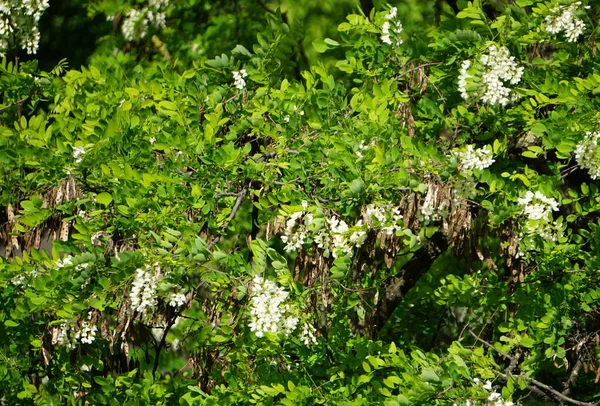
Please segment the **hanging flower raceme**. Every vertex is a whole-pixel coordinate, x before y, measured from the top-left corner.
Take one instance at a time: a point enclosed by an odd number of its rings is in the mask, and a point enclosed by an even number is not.
[[[149,0],[148,5],[140,10],[132,8],[125,17],[123,22],[122,29],[123,34],[126,41],[136,41],[142,39],[147,35],[149,27],[153,27],[155,29],[160,29],[166,27],[166,15],[165,10],[169,3],[169,0]],[[109,20],[114,19],[114,16],[109,16]]]
[[[160,267],[158,263],[156,263],[153,270],[150,266],[146,265],[145,269],[137,269],[132,289],[129,297],[130,297],[132,309],[140,313],[145,317],[158,305],[157,291],[158,279],[160,272]]]
[[[403,30],[402,24],[397,17],[397,8],[393,6],[387,14],[386,14],[384,22],[381,29],[382,33],[381,37],[381,41],[387,44],[398,46],[404,43],[400,35]]]
[[[488,49],[488,53],[480,56],[474,65],[470,60],[463,61],[458,80],[458,88],[462,98],[466,100],[472,96],[487,104],[494,105],[500,104],[504,106],[510,102],[516,101],[519,96],[506,86],[506,82],[513,84],[517,84],[520,82],[524,67],[519,67],[514,57],[510,56],[508,49],[504,47],[499,48],[495,45],[491,45]]]
[[[40,36],[38,24],[42,14],[49,6],[49,0],[34,0],[22,1],[0,0],[0,57],[4,57],[9,47],[9,39],[12,37],[18,41],[21,48],[27,51],[28,54],[36,54],[39,47]]]
[[[492,382],[488,380],[482,385],[479,378],[474,378],[474,382],[477,388],[483,388],[487,393],[487,398],[484,400],[470,399],[466,400],[465,406],[514,406],[514,403],[512,401],[508,401],[504,399],[501,393],[496,392],[492,385]],[[457,403],[453,405],[458,406]]]
[[[546,16],[545,21],[545,28],[548,33],[556,34],[565,33],[568,42],[573,42],[577,41],[578,37],[583,34],[585,27],[585,23],[579,18],[576,15],[581,4],[581,2],[576,2],[568,6],[562,5],[550,10],[550,15]]]
[[[491,166],[495,161],[492,156],[492,153],[490,149],[486,147],[482,148],[479,148],[475,150],[473,145],[469,144],[466,151],[456,153],[459,160],[460,167],[464,170],[475,169],[482,170]]]
[[[246,83],[244,79],[244,78],[248,76],[246,70],[244,69],[239,70],[241,71],[233,71],[232,73],[234,81],[234,85],[237,89],[242,90],[246,87]]]
[[[575,151],[575,158],[580,167],[589,171],[591,179],[598,179],[600,176],[600,149],[598,146],[598,142],[600,139],[600,132],[587,132],[583,140],[577,144]]]
[[[256,275],[253,280],[250,315],[251,319],[249,326],[251,331],[255,332],[257,337],[263,337],[265,333],[281,334],[288,337],[296,328],[299,318],[294,316],[292,312],[292,307],[286,302],[289,295],[287,291],[273,282]]]
[[[522,207],[522,214],[525,215],[528,221],[526,227],[527,234],[531,236],[539,236],[548,241],[557,241],[560,236],[561,232],[560,228],[554,223],[551,215],[552,211],[558,211],[559,205],[555,199],[546,197],[543,193],[536,191],[535,193],[528,191],[523,198],[519,198],[518,202]]]

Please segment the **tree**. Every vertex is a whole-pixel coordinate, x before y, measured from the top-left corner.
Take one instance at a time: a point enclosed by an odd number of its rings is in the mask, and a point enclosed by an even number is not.
[[[595,23],[599,8],[594,4],[523,0],[485,10],[479,1],[439,7],[439,24],[435,22],[434,4],[406,2],[390,8],[377,4],[368,16],[358,10],[337,26],[338,36],[317,38],[309,46],[323,58],[313,58],[291,5],[242,0],[211,9],[210,2],[143,1],[89,4],[88,15],[108,17],[116,31],[100,40],[87,65],[70,70],[64,61],[48,72],[38,70],[36,60],[4,59],[0,67],[1,239],[5,252],[0,262],[0,391],[2,404],[346,404],[529,405],[555,403],[597,405],[598,339],[599,165]],[[5,1],[5,47],[18,46],[25,32],[15,28],[33,15]]]

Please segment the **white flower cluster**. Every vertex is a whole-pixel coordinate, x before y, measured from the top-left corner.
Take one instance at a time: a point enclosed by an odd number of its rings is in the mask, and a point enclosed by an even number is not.
[[[460,74],[458,79],[461,96],[466,100],[470,97],[467,85],[475,90],[470,90],[475,96],[483,102],[492,105],[500,104],[504,106],[510,102],[515,101],[518,97],[517,93],[511,93],[511,89],[505,86],[506,80],[511,84],[516,84],[520,82],[524,68],[517,65],[515,58],[511,56],[507,48],[503,47],[498,48],[496,45],[491,45],[488,49],[488,54],[482,55],[479,59],[479,64],[473,69],[471,69],[471,61],[464,61],[461,66]],[[475,75],[469,73],[470,69]]]
[[[538,191],[535,192],[527,191],[526,195],[522,198],[518,199],[519,204],[523,206],[522,212],[527,216],[529,220],[533,220],[548,219],[552,211],[557,211],[559,207],[558,203],[555,199],[546,197],[545,195]]]
[[[52,337],[51,341],[52,345],[56,345],[65,346],[68,348],[73,348],[75,343],[74,339],[74,335],[69,334],[69,327],[66,323],[59,326],[54,326],[52,329]]]
[[[237,89],[242,90],[245,88],[246,84],[244,78],[248,76],[246,70],[244,69],[239,70],[241,71],[233,71],[232,73],[234,81],[234,85]]]
[[[312,344],[316,343],[316,335],[315,337],[316,330],[312,325],[308,323],[304,323],[300,336],[300,340],[309,348]]]
[[[461,65],[461,68],[459,73],[458,82],[458,89],[463,99],[468,100],[469,96],[466,88],[468,84],[468,79],[474,78],[468,72],[471,65],[471,60],[464,60]]]
[[[598,146],[598,142],[600,139],[600,132],[587,132],[583,140],[576,146],[575,155],[576,160],[580,167],[588,170],[591,178],[597,180],[600,176],[600,149]]]
[[[368,204],[365,209],[365,212],[368,222],[372,223],[383,231],[388,235],[393,235],[398,230],[402,230],[401,221],[403,218],[399,207],[395,207],[390,204],[381,205],[377,206],[373,204]]]
[[[143,316],[147,316],[158,304],[157,293],[158,278],[160,274],[160,267],[158,263],[156,263],[153,270],[150,266],[146,265],[145,269],[137,269],[132,289],[130,295],[131,304],[134,311],[140,312]]]
[[[477,400],[467,400],[464,406],[475,406],[479,405],[492,406],[514,406],[514,402],[504,400],[501,394],[497,392],[492,386],[492,382],[488,380],[485,384],[481,385],[489,394],[486,400],[482,403]],[[474,382],[480,386],[480,382],[479,378],[474,378]],[[458,406],[455,402],[454,406]]]
[[[9,39],[12,37],[19,40],[21,48],[26,50],[28,54],[35,54],[39,46],[40,36],[38,24],[42,14],[49,6],[49,0],[25,0],[21,1],[9,0],[0,0],[0,57],[4,57],[9,47]]]
[[[53,327],[51,341],[52,345],[56,345],[65,346],[70,349],[74,347],[77,342],[84,344],[92,344],[95,340],[98,329],[96,325],[91,323],[92,312],[89,313],[90,321],[81,321],[78,328],[75,326],[71,326],[66,322],[58,326]]]
[[[319,248],[323,249],[323,255],[328,258],[330,254],[336,259],[340,252],[344,255],[352,256],[354,247],[360,247],[366,239],[366,232],[363,228],[362,220],[358,221],[352,231],[345,221],[337,218],[336,215],[326,219],[327,227],[321,228],[315,239]]]
[[[286,222],[286,227],[284,231],[284,234],[281,238],[286,245],[284,249],[289,252],[296,251],[301,248],[309,236],[309,228],[313,221],[313,215],[309,212],[305,212],[308,207],[308,203],[303,200],[302,205],[305,211],[293,213]]]
[[[172,307],[179,307],[183,306],[186,302],[186,297],[184,293],[182,292],[178,292],[180,293],[172,293],[170,297],[169,305]]]
[[[97,325],[92,325],[88,322],[84,320],[81,325],[79,330],[75,334],[74,338],[78,341],[83,344],[91,344],[95,339],[96,334],[97,330]]]
[[[553,223],[551,216],[551,212],[559,209],[558,203],[555,199],[547,197],[539,191],[535,192],[528,191],[524,197],[518,199],[518,203],[522,206],[522,213],[526,216],[529,221],[526,227],[528,234],[533,235],[538,235],[546,240],[553,241],[557,241],[561,233],[560,229]]]
[[[265,333],[270,332],[277,334],[281,333],[285,336],[289,336],[296,329],[299,319],[293,315],[291,306],[285,303],[289,295],[286,290],[272,282],[257,275],[253,280],[250,315],[251,319],[249,326],[251,331],[255,332],[257,337],[263,337]]]
[[[582,3],[578,1],[568,6],[562,5],[550,10],[550,15],[546,16],[545,21],[546,25],[545,27],[546,31],[552,34],[559,34],[561,31],[565,33],[568,42],[575,42],[580,35],[582,35],[585,28],[584,22],[576,16],[579,7]]]
[[[76,162],[77,163],[81,163],[83,158],[83,154],[84,156],[86,152],[84,147],[82,146],[78,147],[74,147],[73,150],[73,158],[75,158]]]
[[[58,268],[61,268],[72,265],[72,256],[70,255],[66,255],[68,256],[64,256],[60,261],[59,259],[56,263],[56,267]]]
[[[403,27],[401,22],[397,18],[397,8],[393,6],[385,17],[386,21],[382,25],[382,29],[381,41],[387,44],[398,46],[404,43],[399,34],[403,31]]]
[[[492,157],[492,153],[490,149],[486,147],[480,148],[475,150],[473,145],[469,144],[466,151],[457,153],[461,168],[465,170],[474,169],[482,170],[491,166],[495,161]]]
[[[168,6],[169,2],[168,0],[149,0],[148,6],[139,10],[132,8],[126,16],[122,25],[122,30],[125,40],[130,41],[136,41],[144,38],[147,34],[150,26],[156,29],[160,29],[166,27],[166,14],[164,10]]]
[[[367,230],[372,229],[382,230],[391,236],[397,230],[402,229],[400,209],[391,205],[377,206],[370,204],[364,208],[365,222],[358,220],[353,226],[349,226],[345,221],[336,216],[326,217],[322,226],[312,231],[311,226],[315,220],[312,213],[306,211],[309,204],[303,200],[303,207],[305,211],[292,213],[287,220],[285,229],[281,238],[286,243],[285,250],[289,252],[298,250],[312,237],[315,243],[323,252],[323,256],[336,258],[340,255],[352,256],[354,248],[362,246],[367,237]]]

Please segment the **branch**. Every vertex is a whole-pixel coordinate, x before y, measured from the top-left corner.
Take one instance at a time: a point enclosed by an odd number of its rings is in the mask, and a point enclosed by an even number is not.
[[[431,63],[426,63],[412,68],[405,71],[401,74],[400,74],[393,78],[396,80],[397,80],[421,68],[433,65],[439,65],[443,63],[441,62],[429,62]]]
[[[563,394],[551,387],[545,384],[534,379],[528,377],[524,375],[514,375],[515,378],[520,378],[524,379],[532,384],[549,392],[557,399],[576,405],[581,406],[599,406],[600,402],[595,402],[593,403],[580,401],[571,398]]]
[[[0,107],[0,111],[2,111],[10,108],[11,107],[16,106],[14,105],[19,105],[23,103],[27,100],[27,98],[23,98],[23,99],[16,101],[6,106],[4,106]]]
[[[167,325],[164,330],[163,335],[159,344],[156,350],[156,354],[152,372],[153,378],[158,368],[160,356],[162,349],[165,347],[166,343],[166,338],[168,333],[170,329],[173,325],[178,315],[176,317],[172,318],[172,319]]]
[[[578,358],[568,380],[565,382],[564,386],[563,395],[567,395],[569,394],[571,389],[571,385],[574,383],[578,376],[580,370],[583,364],[581,360],[581,359]]]
[[[580,401],[571,398],[561,393],[548,385],[522,374],[512,376],[515,378],[521,378],[527,381],[537,388],[538,390],[533,392],[539,393],[539,389],[543,389],[553,395],[555,399],[570,403],[579,406],[600,406],[600,401],[593,403]],[[512,361],[514,360],[514,358],[498,349],[488,342],[480,338],[469,328],[467,328],[470,334],[477,340],[483,343],[487,347],[494,350],[501,355]],[[508,376],[501,373],[495,372],[504,379],[508,380]]]
[[[498,349],[490,343],[482,339],[469,327],[466,327],[467,331],[478,341],[482,343],[487,347],[494,350],[495,351],[512,362],[514,362],[514,357],[511,356]]]
[[[391,315],[402,301],[405,296],[415,285],[422,275],[428,272],[429,268],[442,253],[446,251],[449,245],[445,237],[441,232],[437,232],[430,239],[425,242],[421,248],[414,252],[413,256],[397,275],[389,278],[384,281],[380,291],[381,297],[376,305],[376,310],[373,316],[372,328],[375,335],[377,335]]]
[[[246,185],[238,194],[237,192],[237,198],[228,219],[222,228],[220,233],[225,233],[232,221],[235,217],[247,193],[248,189]],[[218,243],[220,239],[220,236],[218,236],[207,246],[207,250],[211,250],[212,246]]]

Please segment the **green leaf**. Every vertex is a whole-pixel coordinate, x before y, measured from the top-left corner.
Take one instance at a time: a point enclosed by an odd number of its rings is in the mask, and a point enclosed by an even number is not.
[[[111,203],[113,199],[111,195],[109,193],[103,192],[96,196],[95,200],[106,207]]]
[[[424,382],[435,383],[439,382],[440,380],[439,376],[432,370],[430,369],[424,369],[421,375],[421,378]]]
[[[18,325],[20,324],[12,320],[5,320],[4,325],[7,327],[12,328],[20,326]]]
[[[364,182],[359,178],[355,178],[349,185],[349,187],[351,191],[354,195],[358,195],[362,190],[364,186]]]

